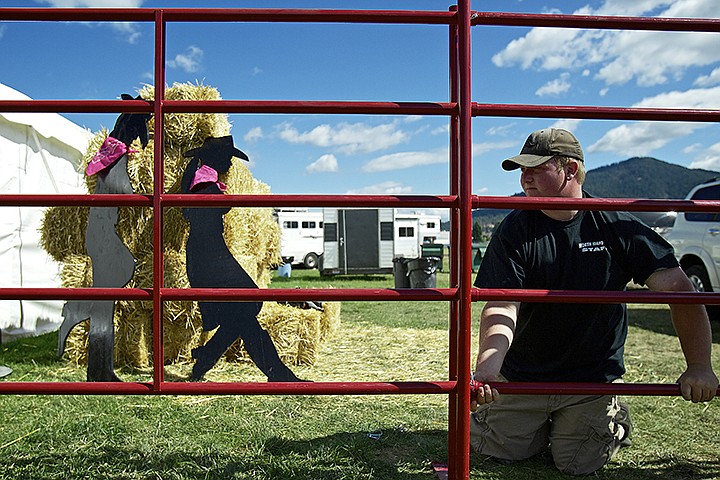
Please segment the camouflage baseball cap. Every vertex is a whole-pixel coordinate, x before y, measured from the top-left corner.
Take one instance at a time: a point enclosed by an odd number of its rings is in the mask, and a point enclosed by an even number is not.
[[[509,171],[524,167],[536,167],[546,162],[555,156],[564,156],[574,158],[581,161],[584,161],[583,153],[579,142],[575,136],[567,130],[556,128],[549,128],[533,132],[527,139],[519,155],[507,159],[502,162],[502,169]]]

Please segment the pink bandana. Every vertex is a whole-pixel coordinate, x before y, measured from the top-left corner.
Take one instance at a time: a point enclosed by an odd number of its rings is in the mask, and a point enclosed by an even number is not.
[[[190,191],[194,190],[196,186],[206,183],[215,183],[221,191],[225,191],[227,187],[224,183],[218,180],[218,172],[212,168],[206,165],[203,165],[196,171],[190,186]]]
[[[127,146],[122,142],[112,137],[108,136],[103,143],[99,150],[88,164],[85,171],[88,176],[95,174],[109,167],[125,154],[129,152],[132,153],[138,153],[134,150],[129,150]]]

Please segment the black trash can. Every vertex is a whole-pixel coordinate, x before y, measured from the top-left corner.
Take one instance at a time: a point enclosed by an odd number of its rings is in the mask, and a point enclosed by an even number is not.
[[[413,288],[436,288],[436,275],[437,269],[440,259],[436,257],[423,257],[409,260],[407,265],[410,287]]]
[[[442,272],[443,270],[444,245],[439,243],[426,243],[421,245],[421,257],[434,257],[438,259],[437,270]]]
[[[410,260],[403,257],[397,257],[393,259],[394,288],[410,288],[410,281],[408,275],[408,261]]]

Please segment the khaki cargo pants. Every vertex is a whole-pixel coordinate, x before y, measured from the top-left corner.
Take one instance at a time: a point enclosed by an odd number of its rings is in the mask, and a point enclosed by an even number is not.
[[[607,463],[620,447],[619,429],[615,418],[619,410],[617,396],[537,395],[504,395],[498,400],[490,404],[480,406],[470,419],[471,447],[480,454],[507,461],[523,460],[549,450],[557,468],[566,474],[581,475],[592,473]]]

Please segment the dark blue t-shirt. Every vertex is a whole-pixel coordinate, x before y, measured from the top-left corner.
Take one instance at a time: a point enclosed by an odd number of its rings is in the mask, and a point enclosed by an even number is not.
[[[566,222],[553,220],[540,211],[518,210],[510,213],[497,228],[479,268],[475,283],[478,288],[618,291],[624,290],[630,280],[643,285],[649,276],[656,271],[678,266],[671,247],[663,238],[632,215],[624,212],[581,211],[574,219]],[[625,372],[623,354],[628,325],[625,304],[535,303],[522,302],[520,306],[514,337],[500,372],[510,381],[608,382],[621,377]]]

